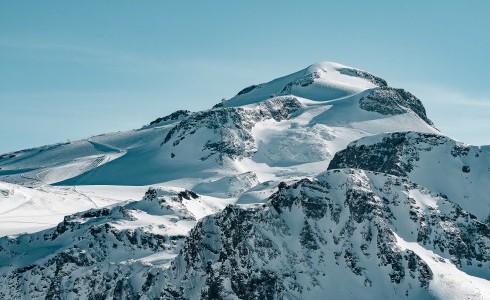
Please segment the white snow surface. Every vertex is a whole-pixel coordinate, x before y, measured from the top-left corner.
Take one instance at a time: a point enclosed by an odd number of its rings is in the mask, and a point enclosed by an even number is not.
[[[355,140],[358,146],[379,144],[385,133],[410,131],[445,136],[410,108],[399,114],[385,114],[360,108],[360,101],[375,89],[385,87],[386,82],[363,71],[331,62],[321,62],[281,78],[244,89],[236,96],[209,110],[181,115],[148,125],[136,130],[98,135],[87,139],[23,150],[0,155],[0,238],[0,245],[11,245],[11,241],[18,240],[21,244],[12,247],[12,253],[20,253],[24,242],[30,250],[21,258],[9,260],[0,252],[0,274],[33,264],[49,266],[51,254],[70,249],[86,236],[92,226],[110,228],[115,236],[126,231],[130,241],[107,257],[101,269],[127,268],[142,276],[147,276],[147,267],[167,270],[172,267],[186,236],[197,226],[230,204],[235,204],[244,209],[262,209],[269,204],[270,198],[283,183],[292,184],[304,178],[337,185],[329,197],[340,203],[346,197],[345,186],[356,180],[360,192],[376,192],[379,202],[382,188],[399,180],[364,171],[349,171],[349,176],[334,175],[338,170],[325,172],[334,155]],[[481,223],[490,213],[490,156],[489,147],[470,147],[470,154],[461,159],[451,159],[447,155],[457,142],[449,139],[447,143],[423,154],[408,179],[417,187],[398,189],[388,197],[408,199],[421,211],[435,211],[446,213],[446,201],[452,201],[476,216]],[[417,242],[413,235],[417,225],[398,221],[393,229],[399,249],[412,251],[428,264],[434,275],[429,287],[429,294],[422,290],[420,297],[443,299],[483,299],[490,294],[489,271],[478,271],[472,267],[458,268],[444,256]],[[311,299],[323,299],[327,290],[338,289],[330,295],[356,299],[368,284],[332,261],[322,262],[322,257],[313,256],[332,272],[340,271],[340,277],[353,279],[364,288],[349,290],[352,284],[318,277],[318,282],[307,283],[310,265],[287,267],[287,271],[296,270],[299,284],[307,288],[304,293]],[[384,282],[388,272],[384,269],[370,280],[385,290],[367,295],[374,299],[379,296],[399,297],[402,289],[410,290],[410,298],[417,299],[417,289],[405,282],[394,291],[390,282]],[[294,209],[284,215],[290,238],[301,236],[306,215]],[[166,237],[164,251],[131,245],[131,236],[135,232],[158,240],[162,236]],[[57,229],[50,229],[66,221],[65,216],[76,225],[73,233],[59,233],[64,236],[51,246],[46,236],[57,238]],[[331,220],[318,222],[330,228],[317,229],[331,245],[335,244],[327,232],[338,234],[339,230]],[[82,211],[100,211],[108,207],[111,216],[82,218]],[[271,262],[272,267],[282,269],[281,262],[290,261],[289,253]],[[300,242],[293,240],[289,248],[283,245],[277,247],[301,252]],[[268,227],[261,232],[275,241],[283,241]],[[376,270],[380,266],[363,257],[366,270]],[[394,216],[404,219],[404,213],[395,206]],[[362,242],[358,233],[352,237],[354,245]],[[469,165],[472,172],[462,174],[461,167]],[[147,198],[154,190],[160,202]],[[138,277],[135,284],[141,288],[145,277]],[[205,283],[196,280],[190,284],[196,288]],[[39,281],[32,286],[42,289],[43,282]],[[43,293],[29,295],[33,298],[43,298]],[[83,290],[77,297],[89,299]],[[88,274],[88,269],[82,269],[79,275]],[[224,284],[231,288],[231,283],[225,279]],[[477,153],[480,157],[477,163],[474,157]]]
[[[311,65],[305,69],[260,85],[251,91],[234,97],[225,102],[225,106],[240,106],[259,102],[272,97],[283,94],[288,94],[317,101],[325,101],[337,99],[353,95],[377,86],[368,80],[354,76],[342,70],[353,70],[353,68],[332,62],[322,62]],[[289,84],[291,86],[290,90],[284,91]],[[312,84],[309,80],[313,80]]]

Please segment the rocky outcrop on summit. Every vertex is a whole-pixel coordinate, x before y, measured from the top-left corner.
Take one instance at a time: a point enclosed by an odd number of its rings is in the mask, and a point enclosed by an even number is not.
[[[0,239],[0,287],[0,299],[67,299],[139,299],[148,289],[150,284],[178,253],[181,244],[190,230],[197,222],[197,217],[186,206],[212,211],[211,207],[220,210],[220,203],[214,203],[210,206],[194,192],[185,190],[166,190],[150,188],[143,200],[112,208],[95,209],[67,216],[56,228],[17,237],[5,237]],[[156,269],[153,264],[159,265]]]
[[[362,109],[379,113],[383,115],[392,115],[403,114],[412,111],[429,124],[433,125],[432,121],[426,116],[425,108],[420,100],[410,93],[402,89],[397,89],[389,87],[382,87],[373,89],[365,96],[361,98],[359,102]]]

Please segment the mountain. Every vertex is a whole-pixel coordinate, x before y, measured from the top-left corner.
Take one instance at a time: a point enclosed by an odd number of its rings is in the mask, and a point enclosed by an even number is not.
[[[259,208],[247,209],[237,206],[229,206],[222,212],[205,219],[193,229],[182,253],[176,258],[174,266],[167,278],[176,280],[174,291],[184,298],[239,299],[325,299],[325,292],[332,299],[348,299],[361,297],[365,299],[393,299],[397,298],[420,299],[484,299],[490,293],[489,276],[489,227],[453,203],[405,179],[385,174],[352,169],[344,169],[325,172],[313,181],[305,179],[290,185],[281,185],[278,192],[271,196],[267,204]]]
[[[303,172],[313,175],[326,166],[336,151],[344,148],[348,143],[361,137],[393,130],[410,130],[434,133],[438,132],[426,115],[422,102],[404,90],[387,87],[385,81],[364,72],[332,63],[321,63],[285,77],[241,91],[237,95],[212,109],[194,113],[179,111],[154,121],[138,130],[101,135],[84,140],[19,151],[0,156],[0,178],[4,181],[33,186],[40,184],[73,185],[109,184],[114,185],[145,185],[203,176],[217,178],[221,175],[260,169],[271,177],[279,177],[293,166]],[[310,162],[320,166],[312,172]]]
[[[39,298],[58,299],[103,299],[109,296],[117,298],[119,286],[128,278],[144,284],[145,277],[168,267],[179,251],[190,230],[202,217],[222,210],[231,201],[196,195],[194,192],[181,189],[163,189],[150,188],[141,201],[136,201],[123,205],[90,210],[67,216],[56,227],[35,233],[0,239],[0,261],[4,262],[0,267],[0,287],[0,298],[5,299]],[[151,267],[154,263],[158,268]]]
[[[0,199],[4,209],[0,213],[1,234],[0,245],[0,298],[16,299],[325,299],[326,295],[332,299],[398,299],[484,299],[490,292],[490,146],[470,146],[453,140],[439,131],[428,117],[421,101],[409,92],[388,86],[386,81],[364,71],[326,61],[263,84],[252,85],[210,109],[198,112],[178,111],[133,131],[105,134],[78,141],[18,151],[0,156]]]
[[[49,190],[54,186],[63,187],[82,186],[90,194],[98,195],[99,185],[107,185],[119,195],[121,189],[126,193],[134,186],[131,200],[141,199],[144,193],[137,186],[161,185],[182,187],[187,189],[202,188],[211,182],[245,173],[255,174],[260,182],[269,182],[269,186],[277,186],[279,182],[311,177],[325,170],[334,154],[356,139],[383,132],[412,130],[420,132],[439,133],[427,116],[420,100],[404,90],[388,87],[385,81],[366,72],[334,63],[319,63],[285,77],[242,90],[234,97],[208,110],[192,113],[188,111],[179,111],[158,119],[137,130],[99,135],[83,140],[57,144],[0,155],[0,181]],[[266,189],[267,193],[255,191],[237,196],[246,202],[261,201],[271,194],[272,188],[257,185],[256,189]],[[29,228],[40,230],[47,228],[39,218],[33,218]],[[32,215],[20,207],[18,215]],[[80,194],[67,192],[69,198],[77,198]],[[63,218],[59,215],[51,220],[58,222]],[[66,215],[74,210],[65,210]]]

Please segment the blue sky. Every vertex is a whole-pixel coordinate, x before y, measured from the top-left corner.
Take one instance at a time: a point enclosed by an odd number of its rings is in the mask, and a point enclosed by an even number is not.
[[[334,61],[366,70],[385,79],[393,86],[405,88],[421,98],[431,118],[442,131],[459,140],[474,144],[490,144],[490,62],[489,1],[378,1],[374,4],[367,1],[45,1],[0,1],[0,153],[46,144],[82,138],[105,132],[133,129],[178,109],[200,110],[208,108],[224,97],[229,98],[248,85],[267,81],[293,72],[319,61]]]

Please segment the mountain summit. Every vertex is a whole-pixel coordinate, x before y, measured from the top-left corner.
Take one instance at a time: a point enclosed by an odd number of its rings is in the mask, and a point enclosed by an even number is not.
[[[192,113],[188,111],[179,111],[158,119],[138,130],[101,135],[82,140],[15,152],[0,156],[0,180],[32,186],[42,184],[69,185],[107,184],[114,185],[145,185],[165,182],[194,176],[218,179],[225,175],[254,171],[263,180],[294,177],[283,175],[290,172],[292,166],[304,175],[312,176],[325,169],[336,151],[343,149],[350,142],[362,137],[389,131],[414,131],[440,134],[427,117],[421,101],[405,90],[388,87],[385,81],[366,72],[334,63],[318,63],[300,71],[269,82],[245,88],[234,97],[208,110]],[[193,188],[192,183],[185,188]]]
[[[474,147],[455,141],[438,130],[428,117],[421,101],[408,91],[388,86],[386,81],[367,72],[335,63],[323,62],[269,82],[250,86],[210,109],[198,112],[178,111],[155,120],[139,129],[96,136],[83,140],[18,151],[0,156],[0,236],[0,299],[325,299],[327,294],[333,299],[485,299],[490,293],[490,146]]]
[[[267,83],[249,86],[241,91],[234,97],[225,102],[225,106],[239,106],[259,102],[272,97],[282,95],[293,95],[299,97],[316,101],[328,101],[354,95],[371,88],[382,87],[386,87],[387,83],[382,79],[363,71],[332,62],[324,62],[311,65],[305,69],[283,77],[274,80]]]

